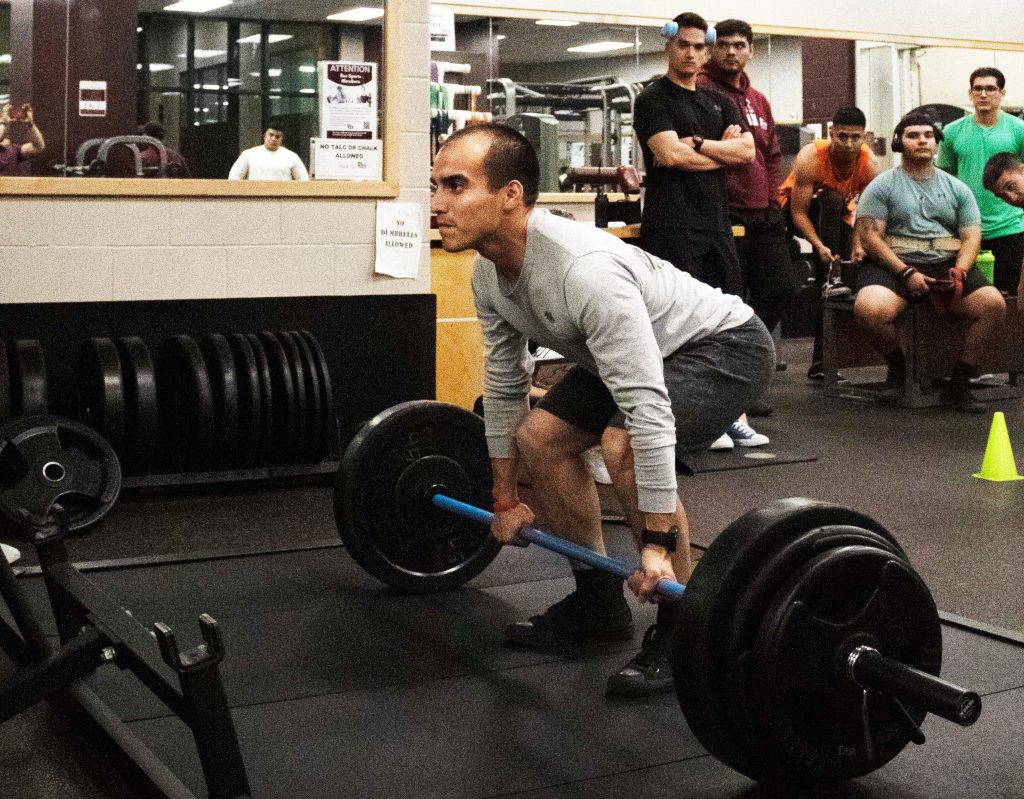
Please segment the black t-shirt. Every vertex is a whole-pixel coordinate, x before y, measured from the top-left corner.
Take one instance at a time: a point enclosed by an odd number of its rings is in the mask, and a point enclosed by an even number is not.
[[[649,228],[681,228],[730,231],[724,173],[723,169],[699,172],[656,166],[648,141],[653,135],[665,131],[674,131],[680,138],[699,134],[706,139],[720,140],[727,126],[743,124],[735,105],[712,90],[701,87],[688,91],[664,76],[647,87],[636,97],[633,114],[633,127],[641,144],[646,167],[645,192],[642,225]]]

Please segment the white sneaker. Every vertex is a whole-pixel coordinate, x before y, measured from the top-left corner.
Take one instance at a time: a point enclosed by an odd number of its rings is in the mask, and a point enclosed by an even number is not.
[[[11,546],[4,544],[0,544],[0,549],[9,564],[12,564],[21,558],[21,554],[19,550]]]
[[[603,459],[599,445],[582,452],[582,457],[589,469],[596,483],[604,485],[611,485],[612,481],[606,465]]]
[[[729,427],[726,435],[737,445],[743,447],[758,447],[766,445],[770,443],[770,439],[766,435],[758,433],[747,424],[738,420]]]
[[[735,445],[733,438],[727,432],[724,433],[709,446],[709,450],[714,451],[732,450]]]

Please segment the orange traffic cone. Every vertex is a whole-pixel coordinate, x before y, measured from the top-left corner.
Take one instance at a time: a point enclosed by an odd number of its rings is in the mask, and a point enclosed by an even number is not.
[[[971,476],[991,481],[1003,481],[1024,480],[1017,470],[1015,463],[1010,440],[1003,412],[995,412],[982,465],[980,472]]]

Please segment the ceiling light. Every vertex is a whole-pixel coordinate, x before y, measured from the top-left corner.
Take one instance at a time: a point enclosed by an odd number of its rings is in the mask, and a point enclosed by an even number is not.
[[[139,26],[137,28],[137,33],[139,33],[143,32],[143,27]]]
[[[280,77],[282,73],[282,68],[271,68],[267,70],[268,77]]]
[[[580,22],[572,20],[552,19],[541,19],[535,21],[535,24],[539,25],[561,27],[570,27],[577,26]]]
[[[365,21],[378,18],[384,16],[384,10],[379,8],[357,7],[344,11],[329,15],[325,19],[337,21]]]
[[[608,41],[602,41],[589,44],[571,47],[567,48],[567,52],[586,53],[598,53],[630,48],[634,46],[632,43],[627,43]]]
[[[220,84],[203,84],[202,89],[206,91],[220,91]]]
[[[495,36],[495,39],[499,41],[507,39],[506,35],[503,34],[499,34]]]
[[[162,63],[149,63],[149,72],[159,72],[174,69],[174,65]],[[143,66],[142,64],[137,64],[137,69],[142,70]]]
[[[233,0],[180,0],[163,8],[164,11],[176,11],[198,13],[203,13],[230,5]]]
[[[12,63],[12,58],[11,54],[0,54],[0,64],[8,64]]]
[[[310,88],[301,88],[303,89],[299,89],[300,93],[308,94],[312,94],[316,93],[316,89]]]
[[[293,38],[293,35],[281,34],[268,34],[268,43],[272,44]],[[237,43],[244,43],[261,44],[261,34],[253,34],[253,35],[241,38],[237,40]]]
[[[212,50],[194,49],[194,56],[201,59],[210,58],[226,54],[226,51],[220,50]],[[177,58],[183,59],[187,57],[186,54],[177,54]]]
[[[299,71],[303,73],[315,73],[317,68],[313,65],[300,65]]]

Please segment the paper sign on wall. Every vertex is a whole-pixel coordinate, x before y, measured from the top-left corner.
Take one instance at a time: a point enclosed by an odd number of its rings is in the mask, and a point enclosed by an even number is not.
[[[81,80],[79,84],[79,117],[105,117],[107,113],[107,81],[91,81]]]
[[[456,51],[454,10],[450,9],[431,6],[430,11],[429,25],[430,49],[434,51]]]
[[[417,278],[423,242],[422,216],[421,206],[417,203],[396,201],[377,202],[376,239],[375,272],[400,278]]]
[[[357,140],[313,138],[311,145],[311,160],[313,176],[318,179],[368,180],[382,180],[382,144],[380,140]]]
[[[377,65],[371,62],[326,62],[318,62],[320,117],[320,137],[331,139],[377,139],[377,114],[378,98]]]

